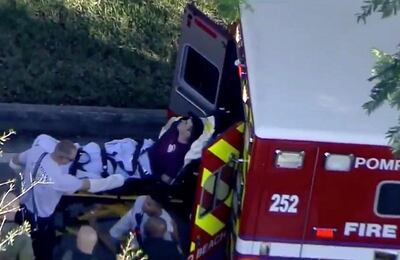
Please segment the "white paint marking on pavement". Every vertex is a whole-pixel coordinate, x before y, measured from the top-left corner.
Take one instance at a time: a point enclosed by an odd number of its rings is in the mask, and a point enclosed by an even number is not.
[[[18,153],[2,153],[2,156],[0,156],[0,163],[8,163],[11,158],[17,154]]]

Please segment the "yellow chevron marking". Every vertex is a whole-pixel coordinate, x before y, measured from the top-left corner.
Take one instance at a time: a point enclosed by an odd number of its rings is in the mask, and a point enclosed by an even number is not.
[[[213,215],[211,213],[207,213],[207,214],[199,218],[200,206],[197,206],[195,224],[206,232],[211,236],[213,236],[217,233],[223,228],[224,228],[225,224],[218,219]]]
[[[195,249],[195,243],[193,242],[191,242],[190,247],[190,253],[192,253]]]
[[[245,132],[244,131],[244,123],[241,123],[236,129],[241,133]]]
[[[214,126],[211,122],[207,120],[204,124],[204,131],[207,133],[212,133],[210,132],[214,131]]]
[[[225,201],[224,202],[225,205],[229,207],[233,206],[232,205],[233,197],[233,192],[231,191],[229,195]]]
[[[239,234],[240,223],[237,219],[236,221],[235,226],[235,234]]]
[[[212,175],[211,171],[207,170],[209,169],[204,168],[203,171],[203,173],[201,181],[201,186],[204,187],[204,185],[207,179]]]
[[[213,153],[215,155],[220,159],[226,163],[227,162],[228,162],[231,156],[231,154],[233,154],[237,156],[239,155],[239,151],[234,147],[224,140],[222,139],[220,139],[220,140],[209,148],[209,151]]]

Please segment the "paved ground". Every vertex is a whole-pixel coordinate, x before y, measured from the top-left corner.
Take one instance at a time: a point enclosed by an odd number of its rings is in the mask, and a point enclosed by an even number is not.
[[[67,106],[38,105],[20,104],[12,104],[0,103],[0,130],[6,130],[10,128],[16,129],[19,134],[24,136],[30,133],[51,133],[57,136],[61,135],[70,136],[79,136],[83,135],[90,136],[108,136],[121,137],[134,136],[147,137],[156,135],[160,128],[166,121],[166,110],[134,109],[103,107]]]

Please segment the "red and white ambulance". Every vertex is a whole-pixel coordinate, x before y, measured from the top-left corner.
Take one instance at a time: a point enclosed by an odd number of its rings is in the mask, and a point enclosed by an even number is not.
[[[367,80],[375,61],[370,51],[375,47],[393,54],[399,41],[400,16],[382,19],[376,15],[369,17],[366,24],[357,22],[356,15],[363,4],[362,0],[249,0],[241,6],[240,22],[235,30],[228,31],[217,25],[191,5],[187,7],[184,15],[170,110],[180,115],[190,111],[202,116],[217,114],[217,136],[203,152],[193,208],[189,259],[267,259],[276,258],[343,259],[399,259],[400,247],[400,160],[393,157],[384,135],[389,127],[397,124],[398,112],[384,106],[370,116],[361,107],[368,99],[373,84]]]

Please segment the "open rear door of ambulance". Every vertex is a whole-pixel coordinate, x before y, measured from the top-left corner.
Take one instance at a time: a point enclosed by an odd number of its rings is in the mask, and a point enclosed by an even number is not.
[[[201,12],[194,5],[188,5],[183,16],[173,85],[173,89],[171,95],[169,110],[172,114],[185,115],[189,112],[192,112],[199,116],[218,115],[219,120],[218,125],[222,131],[243,118],[242,108],[240,104],[241,97],[240,86],[240,82],[236,66],[234,65],[236,58],[236,47],[234,39],[224,27],[215,23]]]
[[[191,219],[190,254],[188,259],[225,259],[227,231],[231,210],[233,188],[235,182],[236,168],[235,161],[239,156],[242,149],[243,115],[240,80],[235,62],[237,58],[236,44],[233,38],[223,26],[217,24],[203,14],[194,5],[188,5],[183,16],[175,73],[169,108],[172,115],[187,115],[190,111],[201,117],[213,115],[215,119],[215,139],[203,151],[195,192],[195,197]]]
[[[188,259],[226,259],[227,251],[227,242],[229,237],[230,219],[231,215],[233,194],[236,181],[236,175],[239,166],[237,162],[243,148],[243,137],[244,123],[237,123],[232,126],[211,143],[203,153],[196,190],[196,193],[191,223],[190,255]]]

